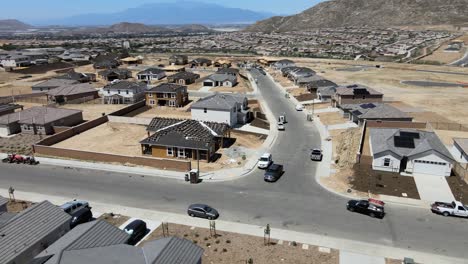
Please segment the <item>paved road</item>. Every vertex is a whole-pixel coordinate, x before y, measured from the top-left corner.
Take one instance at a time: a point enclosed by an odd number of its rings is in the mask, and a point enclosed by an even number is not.
[[[272,184],[263,183],[262,171],[256,171],[249,176],[232,182],[190,185],[180,181],[158,178],[74,169],[68,169],[44,166],[34,167],[0,164],[0,186],[13,186],[18,190],[43,193],[60,196],[81,197],[99,202],[179,213],[183,213],[190,202],[207,202],[220,210],[223,220],[262,225],[269,223],[275,228],[287,229],[345,238],[458,257],[467,258],[468,238],[467,220],[458,218],[446,218],[432,214],[429,210],[391,205],[387,206],[387,217],[382,220],[372,219],[366,216],[350,213],[345,210],[346,199],[327,192],[316,183],[314,178],[315,164],[308,159],[308,149],[318,144],[318,133],[310,123],[305,122],[303,114],[296,113],[294,109],[268,78],[258,77],[260,91],[275,115],[286,112],[289,121],[285,133],[281,133],[272,151],[275,160],[284,164],[287,171],[278,183]]]

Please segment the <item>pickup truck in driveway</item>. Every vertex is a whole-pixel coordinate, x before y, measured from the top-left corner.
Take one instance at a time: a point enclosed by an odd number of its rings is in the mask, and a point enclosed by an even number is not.
[[[467,217],[468,219],[468,206],[462,204],[461,202],[457,201],[453,201],[452,203],[436,202],[434,202],[431,206],[431,211],[438,214],[441,214],[445,216],[454,216]]]

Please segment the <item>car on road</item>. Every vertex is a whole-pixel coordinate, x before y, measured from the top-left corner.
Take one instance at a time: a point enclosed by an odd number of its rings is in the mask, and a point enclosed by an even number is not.
[[[88,202],[86,201],[75,200],[64,203],[60,206],[66,213],[71,214],[78,209],[83,208],[87,208],[91,209]]]
[[[264,153],[260,158],[258,162],[258,168],[262,169],[266,169],[273,163],[272,156],[270,153]]]
[[[303,111],[304,110],[304,106],[301,104],[297,104],[295,108],[297,112],[298,111]]]
[[[314,148],[315,149],[312,149],[310,156],[311,160],[316,161],[322,161],[323,156],[322,151],[322,150]]]
[[[70,221],[70,229],[72,229],[78,225],[81,224],[89,222],[93,220],[93,216],[90,208],[82,207],[71,214],[72,217]]]
[[[147,224],[142,220],[138,219],[129,223],[124,229],[124,230],[130,237],[128,241],[129,246],[130,245],[135,245],[148,233]]]
[[[272,164],[266,171],[264,175],[264,181],[269,182],[276,182],[281,177],[284,172],[284,170],[283,165],[277,164]]]
[[[467,217],[468,219],[468,207],[467,205],[463,205],[461,202],[457,201],[452,201],[451,203],[439,202],[435,201],[431,206],[431,211],[434,213],[440,214],[446,216],[454,216]]]
[[[192,217],[196,217],[203,218],[211,220],[216,219],[220,216],[217,210],[207,205],[203,204],[193,204],[191,205],[190,205],[187,211],[188,215]]]
[[[382,219],[385,215],[384,208],[384,202],[374,199],[369,199],[367,200],[352,200],[348,201],[347,205],[347,209],[352,212],[355,212],[368,215],[373,218],[378,218]]]
[[[285,130],[285,126],[284,123],[280,122],[278,122],[277,127],[279,131],[284,131]]]

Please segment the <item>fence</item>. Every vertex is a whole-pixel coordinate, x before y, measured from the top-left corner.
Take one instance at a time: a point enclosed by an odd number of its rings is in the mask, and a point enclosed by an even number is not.
[[[368,129],[369,128],[407,128],[422,129],[426,129],[427,127],[427,123],[422,122],[418,122],[398,121],[384,121],[372,120],[368,120],[366,121]]]
[[[468,164],[461,164],[457,162],[456,164],[455,162],[453,169],[454,173],[468,184]]]
[[[109,114],[109,115],[116,116],[123,116],[140,108],[145,106],[146,105],[146,101],[144,100],[138,102],[121,109]]]
[[[30,94],[23,94],[19,95],[7,96],[0,97],[0,102],[1,104],[5,104],[15,102],[33,102],[34,99],[40,99],[41,102],[38,103],[46,102],[43,104],[47,104],[47,100],[46,93],[32,93]]]
[[[468,132],[468,124],[453,123],[439,122],[430,122],[430,127],[434,130],[440,130],[459,131],[464,131]]]
[[[118,123],[132,124],[141,125],[148,125],[151,123],[152,119],[150,118],[139,118],[133,117],[115,116],[108,116],[109,120],[109,122]]]

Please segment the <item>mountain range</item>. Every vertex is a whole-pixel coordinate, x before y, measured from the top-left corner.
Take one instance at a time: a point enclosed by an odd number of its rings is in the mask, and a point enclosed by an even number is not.
[[[13,19],[8,19],[6,20],[0,20],[0,31],[10,31],[21,30],[25,30],[33,28],[33,26],[27,24],[17,20]]]
[[[148,25],[154,25],[207,24],[222,24],[253,23],[258,20],[265,19],[272,16],[274,14],[258,12],[239,8],[231,8],[216,4],[191,1],[180,1],[173,3],[157,3],[147,4],[119,12],[102,14],[96,13],[92,13],[73,16],[60,19],[43,19],[39,21],[33,23],[37,25],[84,26],[111,25],[125,21],[133,23],[140,23]]]
[[[328,28],[352,26],[359,27],[365,26],[380,27],[403,26],[420,26],[443,25],[460,25],[468,23],[468,0],[331,0],[320,3],[309,9],[296,15],[288,16],[277,16],[258,22],[253,25],[246,28],[245,31],[258,32],[280,32],[309,30],[319,28]]]

